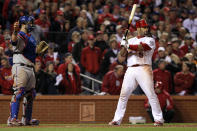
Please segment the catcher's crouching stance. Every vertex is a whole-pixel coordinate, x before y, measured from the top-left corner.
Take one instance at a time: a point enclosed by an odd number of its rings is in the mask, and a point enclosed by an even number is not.
[[[8,126],[12,126],[33,125],[38,125],[40,120],[32,119],[32,115],[33,99],[34,101],[36,95],[35,88],[35,83],[36,81],[34,71],[34,66],[36,55],[36,53],[42,53],[46,51],[48,47],[48,43],[41,41],[36,47],[36,41],[33,36],[29,34],[34,28],[34,18],[31,16],[23,16],[19,18],[19,22],[14,23],[14,31],[12,35],[12,42],[14,52],[13,56],[13,60],[12,75],[14,80],[13,91],[14,89],[14,94],[12,97],[10,105],[10,115],[7,122]],[[23,97],[23,114],[22,119],[20,122],[18,119],[18,115],[20,103],[20,101]]]

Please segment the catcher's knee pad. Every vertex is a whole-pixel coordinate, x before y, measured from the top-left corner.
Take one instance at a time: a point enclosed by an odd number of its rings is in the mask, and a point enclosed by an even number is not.
[[[21,88],[14,89],[14,95],[13,95],[11,100],[10,107],[11,118],[16,118],[17,120],[18,114],[20,103],[20,99],[24,96],[25,92],[25,88],[23,87],[19,87]]]
[[[28,91],[25,95],[23,99],[23,121],[25,121],[25,123],[30,121],[32,116],[33,101],[34,100],[36,95],[35,90],[36,89],[31,89],[33,90]]]

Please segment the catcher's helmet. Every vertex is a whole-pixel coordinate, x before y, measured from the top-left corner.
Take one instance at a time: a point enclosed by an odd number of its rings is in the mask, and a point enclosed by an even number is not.
[[[147,22],[143,19],[142,19],[136,22],[136,28],[144,28],[148,27],[148,26]]]
[[[22,24],[26,24],[27,26],[27,28],[26,28],[28,32],[30,32],[35,28],[34,24],[34,20],[35,20],[33,16],[21,16],[19,19],[19,26],[20,28]]]

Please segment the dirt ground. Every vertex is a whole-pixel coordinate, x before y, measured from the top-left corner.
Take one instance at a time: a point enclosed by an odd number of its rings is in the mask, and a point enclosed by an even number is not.
[[[36,127],[37,128],[92,128],[90,127],[95,128],[106,128],[114,127],[121,128],[119,127],[124,128],[139,127],[156,127],[152,124],[134,124],[136,125],[129,124],[125,124],[118,126],[110,126],[106,124],[42,124],[38,126],[26,126],[26,128]],[[191,124],[193,123],[187,123],[179,124],[181,123],[176,124],[170,123],[172,124],[165,124],[162,126],[163,128],[174,127],[188,127],[197,128],[197,123]],[[5,125],[0,125],[0,128],[12,128]],[[22,126],[20,127],[25,127],[23,126]]]

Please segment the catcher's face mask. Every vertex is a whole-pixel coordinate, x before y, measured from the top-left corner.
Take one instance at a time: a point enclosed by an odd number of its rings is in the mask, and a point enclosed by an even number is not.
[[[28,21],[26,25],[27,27],[27,31],[29,32],[33,31],[35,27],[34,22],[34,18],[31,16],[29,16]]]
[[[19,25],[20,29],[23,23],[24,24],[27,31],[28,32],[30,32],[35,28],[34,23],[34,17],[32,16],[23,16],[19,18]]]

